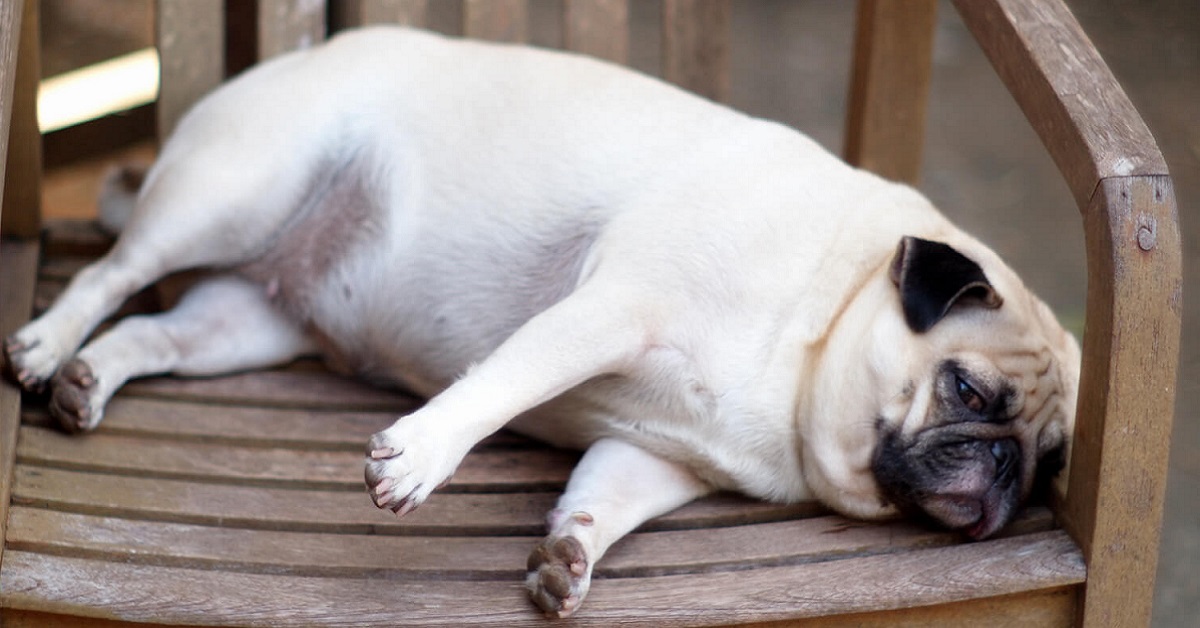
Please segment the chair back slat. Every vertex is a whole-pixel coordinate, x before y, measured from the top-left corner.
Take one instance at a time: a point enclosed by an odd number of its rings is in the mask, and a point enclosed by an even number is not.
[[[859,0],[853,68],[846,121],[844,156],[851,164],[870,170],[888,179],[914,184],[919,180],[925,128],[925,117],[932,63],[932,47],[937,0]]]
[[[156,36],[160,65],[160,80],[157,107],[157,131],[159,139],[166,138],[193,103],[220,84],[225,75],[224,32],[225,20],[223,2],[196,2],[192,0],[158,0],[156,14]]]
[[[348,27],[390,23],[421,27],[427,25],[429,4],[428,0],[341,0],[330,3],[335,23],[340,27]]]
[[[629,54],[629,0],[565,0],[563,8],[563,42],[564,48],[622,64],[627,63]]]
[[[258,59],[263,60],[290,51],[309,47],[324,40],[326,32],[326,3],[322,0],[258,0]]]
[[[465,0],[463,6],[463,33],[467,37],[487,40],[518,43],[527,42],[529,38],[528,23],[528,0]]]
[[[729,35],[732,6],[730,0],[664,0],[662,21],[663,75],[666,80],[718,102],[728,100],[730,67]]]

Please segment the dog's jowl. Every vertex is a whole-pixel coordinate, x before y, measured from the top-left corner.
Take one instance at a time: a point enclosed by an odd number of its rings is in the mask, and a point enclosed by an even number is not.
[[[733,490],[771,501],[819,500],[850,517],[875,518],[909,513],[982,539],[1004,527],[1033,489],[1069,455],[1079,364],[1078,345],[994,252],[953,226],[917,192],[848,166],[796,131],[728,109],[627,70],[571,54],[451,39],[407,29],[380,27],[337,36],[324,46],[270,60],[216,90],[185,116],[135,194],[127,174],[113,175],[103,200],[107,212],[129,211],[113,251],[80,273],[53,307],[4,343],[11,373],[26,389],[50,391],[52,413],[72,432],[95,428],[111,395],[129,378],[151,374],[210,375],[270,366],[311,354],[381,384],[403,386],[429,397],[428,404],[369,439],[365,462],[366,488],[377,505],[403,515],[424,503],[478,441],[504,426],[560,446],[586,450],[528,563],[531,597],[548,613],[567,616],[586,596],[593,567],[611,544],[643,522],[713,490]],[[90,333],[129,295],[173,272],[192,267],[210,271],[166,313],[126,319],[93,340]]]

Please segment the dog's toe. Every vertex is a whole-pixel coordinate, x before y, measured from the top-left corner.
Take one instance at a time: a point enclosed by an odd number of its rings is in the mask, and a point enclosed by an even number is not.
[[[96,379],[90,366],[82,360],[76,358],[66,362],[51,382],[52,392],[49,407],[50,412],[68,432],[80,432],[92,429],[99,423],[102,411],[101,404],[97,401]]]
[[[548,616],[566,617],[577,609],[586,595],[590,585],[591,567],[582,544],[574,536],[556,537],[552,536],[546,538],[534,548],[528,559],[526,584],[532,599]]]

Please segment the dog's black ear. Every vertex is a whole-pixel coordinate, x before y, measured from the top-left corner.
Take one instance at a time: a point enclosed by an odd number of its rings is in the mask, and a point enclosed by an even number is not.
[[[980,266],[947,244],[906,236],[900,242],[890,268],[890,277],[899,290],[903,312],[908,325],[915,333],[923,333],[947,315],[956,304],[981,306],[987,308],[999,308],[1003,302],[987,279]]]

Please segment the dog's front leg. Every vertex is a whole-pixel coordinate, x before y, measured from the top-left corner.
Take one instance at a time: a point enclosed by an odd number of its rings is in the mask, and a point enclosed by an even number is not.
[[[368,443],[365,476],[370,495],[378,507],[390,509],[402,516],[422,503],[434,489],[447,481],[471,447],[518,415],[595,376],[624,370],[643,353],[647,340],[636,308],[624,306],[620,292],[584,287],[527,322],[486,359],[420,409],[373,436]]]
[[[638,447],[617,439],[601,439],[591,446],[573,472],[565,492],[547,518],[548,536],[533,549],[528,561],[527,586],[534,602],[548,615],[565,617],[577,609],[588,591],[594,565],[613,543],[646,521],[676,508],[710,492],[712,488],[681,465],[667,461]]]

